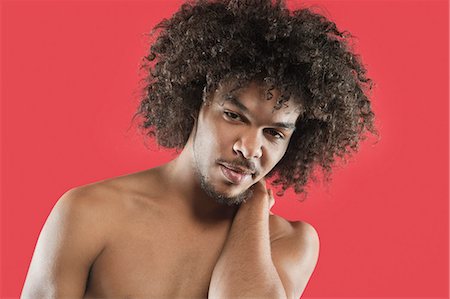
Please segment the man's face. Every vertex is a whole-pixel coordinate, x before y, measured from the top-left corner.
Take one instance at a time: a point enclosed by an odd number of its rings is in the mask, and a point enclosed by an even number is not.
[[[201,107],[195,128],[193,132],[193,149],[195,169],[201,183],[202,189],[211,197],[220,203],[229,205],[239,204],[251,195],[251,186],[266,176],[281,159],[285,153],[291,137],[295,128],[295,123],[300,113],[299,106],[290,101],[280,109],[273,109],[280,93],[276,90],[271,90],[273,96],[271,100],[266,100],[266,87],[253,82],[251,84],[231,94],[228,85],[221,85],[214,94],[212,100]]]

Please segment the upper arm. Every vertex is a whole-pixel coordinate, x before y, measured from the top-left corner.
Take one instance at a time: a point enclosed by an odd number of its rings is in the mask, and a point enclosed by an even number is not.
[[[305,222],[294,222],[290,233],[283,237],[276,240],[272,243],[272,258],[287,295],[287,298],[300,298],[316,266],[319,254],[319,238],[317,232],[312,225]]]
[[[104,228],[96,213],[99,202],[82,187],[69,190],[58,200],[47,219],[39,236],[21,295],[24,298],[81,298],[84,294],[90,267],[97,256],[103,249],[105,242]]]

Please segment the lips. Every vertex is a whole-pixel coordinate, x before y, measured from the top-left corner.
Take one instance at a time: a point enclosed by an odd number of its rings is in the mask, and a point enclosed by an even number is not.
[[[241,169],[233,168],[228,167],[221,164],[220,167],[222,172],[227,179],[231,182],[235,184],[239,184],[252,174],[251,173],[250,171]]]
[[[243,168],[238,166],[233,166],[226,163],[222,163],[220,164],[227,168],[232,170],[232,171],[240,173],[249,175],[254,174],[252,173],[254,172],[247,168]]]

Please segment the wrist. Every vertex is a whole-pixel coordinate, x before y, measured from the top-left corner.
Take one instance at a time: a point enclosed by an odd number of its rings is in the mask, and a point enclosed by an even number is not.
[[[269,205],[267,201],[267,200],[260,198],[252,198],[246,202],[241,204],[237,212],[236,217],[248,219],[260,220],[262,221],[266,219],[268,219],[269,213]]]

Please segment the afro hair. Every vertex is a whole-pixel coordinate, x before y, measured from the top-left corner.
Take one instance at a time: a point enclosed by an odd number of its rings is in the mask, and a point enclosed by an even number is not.
[[[145,75],[143,93],[135,116],[140,116],[139,126],[146,136],[155,137],[159,146],[181,150],[187,142],[203,100],[225,80],[234,82],[237,88],[245,86],[255,79],[263,82],[269,90],[276,88],[280,91],[277,107],[292,98],[302,104],[303,110],[296,123],[296,128],[284,156],[267,176],[274,177],[272,184],[280,187],[277,195],[282,195],[290,186],[297,193],[307,194],[305,187],[310,179],[316,180],[313,174],[318,165],[323,171],[324,177],[328,183],[336,157],[345,158],[358,150],[360,141],[365,139],[365,130],[377,135],[369,95],[373,85],[360,58],[350,46],[351,34],[337,29],[336,24],[310,8],[304,8],[292,11],[287,8],[285,1],[257,0],[219,0],[215,1],[199,0],[184,3],[171,18],[162,20],[152,31],[151,36],[156,36],[142,65]]]

